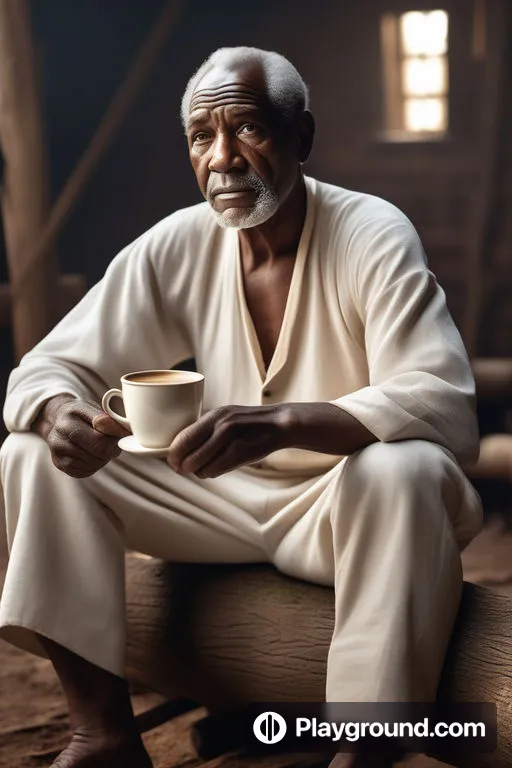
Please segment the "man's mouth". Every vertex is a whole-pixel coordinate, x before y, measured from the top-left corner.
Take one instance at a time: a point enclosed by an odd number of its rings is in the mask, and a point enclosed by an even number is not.
[[[215,198],[226,201],[239,199],[243,197],[252,192],[252,190],[236,190],[238,191],[222,192],[216,193]]]
[[[248,193],[254,193],[254,190],[250,188],[229,188],[225,189],[217,189],[212,193],[214,197],[227,200],[242,196]]]

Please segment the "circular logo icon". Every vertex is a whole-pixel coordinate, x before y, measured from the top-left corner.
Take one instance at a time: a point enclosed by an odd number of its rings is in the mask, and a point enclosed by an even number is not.
[[[278,713],[270,711],[261,714],[254,720],[253,729],[254,734],[259,741],[266,744],[275,744],[283,739],[287,731],[287,726],[285,718]]]

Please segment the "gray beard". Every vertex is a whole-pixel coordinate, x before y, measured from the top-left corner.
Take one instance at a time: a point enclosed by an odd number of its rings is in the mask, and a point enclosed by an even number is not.
[[[212,205],[211,195],[207,187],[207,197],[211,211],[217,223],[223,228],[233,228],[237,230],[250,228],[261,225],[272,217],[277,211],[280,205],[279,196],[273,187],[265,183],[253,171],[242,177],[238,177],[245,185],[256,192],[257,196],[254,206],[249,210],[244,208],[230,207],[222,212],[216,211]],[[214,184],[209,182],[213,177],[209,177],[208,188]]]

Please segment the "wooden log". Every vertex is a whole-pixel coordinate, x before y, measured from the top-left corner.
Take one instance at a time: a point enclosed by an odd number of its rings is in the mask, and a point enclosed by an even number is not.
[[[176,565],[130,553],[127,569],[128,649],[127,674],[130,679],[170,697],[181,695],[219,712],[251,702],[322,701],[324,697],[327,654],[334,624],[333,590],[292,579],[265,565],[236,566]],[[498,714],[498,750],[494,755],[464,756],[460,763],[465,768],[504,767],[512,765],[512,725],[510,715],[512,696],[512,599],[489,590],[466,583],[459,616],[448,654],[440,689],[443,699],[496,703]]]
[[[243,704],[247,701],[301,701],[322,701],[325,687],[325,666],[329,641],[333,628],[332,591],[308,584],[297,590],[298,583],[266,568],[242,568],[175,565],[131,554],[128,566],[129,678],[167,695],[181,694],[212,708]],[[279,654],[267,664],[261,660],[261,655],[279,648]],[[307,675],[298,677],[296,673],[306,659],[308,664]],[[309,600],[317,600],[312,627]]]
[[[40,238],[49,208],[49,181],[47,157],[42,125],[35,56],[30,25],[28,0],[0,0],[0,146],[4,161],[4,176],[0,195],[8,268],[10,281],[15,283],[25,271],[28,256]],[[43,257],[27,275],[14,303],[12,318],[15,353],[17,360],[44,336],[53,325],[53,289],[57,276],[57,262],[51,248],[47,248]]]

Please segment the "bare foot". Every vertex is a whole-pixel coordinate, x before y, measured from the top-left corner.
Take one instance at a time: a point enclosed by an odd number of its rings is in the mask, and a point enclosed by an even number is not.
[[[124,734],[119,736],[81,731],[75,733],[69,745],[52,764],[51,768],[152,768],[152,762],[146,751],[139,735],[128,735]]]

